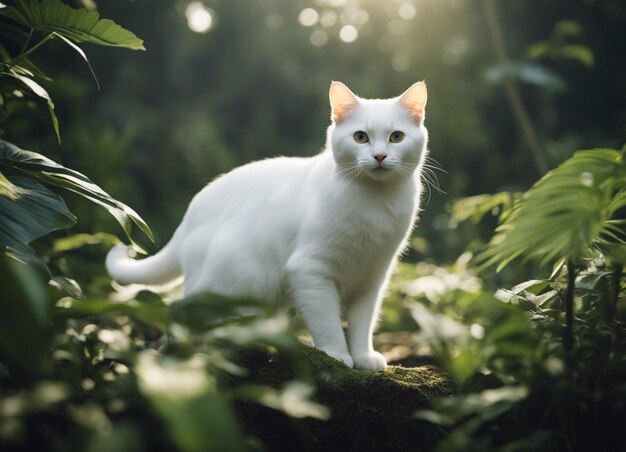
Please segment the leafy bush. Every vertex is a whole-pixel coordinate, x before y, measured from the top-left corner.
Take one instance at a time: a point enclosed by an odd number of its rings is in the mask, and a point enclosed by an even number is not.
[[[420,279],[404,285],[407,294],[426,298],[433,309],[453,317],[433,313],[420,305],[410,304],[415,319],[420,326],[422,339],[427,341],[443,366],[456,381],[460,395],[435,403],[435,410],[418,412],[420,418],[454,427],[451,435],[438,445],[440,450],[479,450],[498,448],[504,450],[585,450],[626,446],[626,436],[620,427],[626,419],[626,400],[624,396],[626,373],[625,349],[626,325],[618,303],[622,299],[625,236],[623,214],[626,203],[626,150],[598,149],[580,152],[547,174],[511,205],[504,195],[476,197],[469,201],[456,203],[458,219],[480,218],[495,206],[506,205],[494,237],[477,259],[483,268],[492,265],[502,268],[517,258],[532,259],[553,268],[549,277],[523,282],[510,289],[501,289],[493,296],[476,284],[473,289],[445,288],[434,297],[420,287]]]
[[[58,275],[52,275],[44,259],[38,257],[29,244],[33,241],[56,230],[72,227],[77,221],[60,196],[50,190],[48,186],[69,190],[108,210],[118,221],[129,238],[140,250],[144,248],[134,239],[136,226],[149,240],[153,240],[151,232],[146,223],[129,207],[114,199],[80,172],[66,168],[38,153],[22,150],[10,143],[0,140],[0,229],[0,244],[2,251],[25,263],[38,265],[50,273],[51,283],[78,297],[82,293],[76,281]],[[19,52],[14,57],[9,50],[14,42],[0,43],[0,114],[6,120],[14,104],[20,104],[31,98],[41,98],[46,102],[59,143],[61,142],[58,122],[51,97],[37,80],[52,81],[29,57],[49,40],[58,39],[72,48],[89,64],[86,55],[75,43],[86,42],[102,45],[144,50],[143,42],[133,34],[108,19],[100,19],[98,12],[72,8],[57,0],[16,0],[12,7],[0,3],[0,20],[12,39],[23,38]],[[43,35],[42,39],[32,45],[32,39],[39,34]]]

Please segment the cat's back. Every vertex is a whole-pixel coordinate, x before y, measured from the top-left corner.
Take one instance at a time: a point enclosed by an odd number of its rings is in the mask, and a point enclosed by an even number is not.
[[[184,218],[188,226],[209,221],[224,221],[239,217],[247,217],[251,220],[259,219],[263,212],[277,214],[281,211],[291,211],[298,207],[298,199],[304,183],[311,175],[319,162],[319,157],[279,157],[262,160],[246,164],[218,177],[201,190],[193,199]]]

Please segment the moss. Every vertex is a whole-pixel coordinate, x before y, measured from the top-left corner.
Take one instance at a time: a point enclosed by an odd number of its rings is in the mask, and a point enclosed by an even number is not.
[[[453,388],[449,378],[429,367],[407,368],[391,366],[384,371],[372,372],[351,369],[322,352],[306,346],[300,346],[297,360],[291,360],[259,353],[246,355],[244,365],[253,372],[242,383],[266,384],[278,388],[287,381],[296,377],[312,381],[317,388],[316,400],[331,409],[331,419],[327,421],[308,419],[292,419],[279,412],[247,403],[237,404],[238,411],[249,431],[260,439],[270,450],[327,451],[418,451],[429,450],[447,433],[443,428],[413,418],[413,414],[420,409],[428,408],[434,398],[452,394]]]

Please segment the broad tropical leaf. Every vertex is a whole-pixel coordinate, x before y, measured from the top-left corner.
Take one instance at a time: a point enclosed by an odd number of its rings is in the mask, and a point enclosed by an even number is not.
[[[498,228],[486,251],[479,258],[485,266],[497,264],[499,270],[517,257],[536,260],[541,264],[551,263],[560,258],[573,259],[580,257],[589,246],[610,243],[621,247],[624,243],[624,225],[614,220],[616,212],[626,206],[626,152],[608,149],[577,151],[574,156],[544,176],[526,193],[510,215]]]
[[[5,141],[0,140],[0,166],[6,166],[14,168],[36,177],[45,183],[70,190],[105,208],[120,224],[132,243],[144,251],[147,243],[142,237],[146,237],[153,243],[152,233],[147,225],[135,211],[121,202],[113,198],[83,174],[74,170],[65,167],[37,153],[23,150]],[[140,229],[143,234],[136,238],[136,227]]]
[[[62,198],[45,187],[35,177],[14,171],[5,171],[6,181],[12,185],[12,196],[0,196],[0,245],[4,251],[23,262],[42,264],[41,260],[29,246],[32,241],[56,230],[71,227],[76,223],[76,218],[68,209]]]
[[[100,19],[99,12],[72,8],[59,0],[17,0],[15,6],[1,9],[0,13],[19,23],[42,33],[57,33],[75,42],[88,42],[105,46],[123,47],[135,50],[145,50],[142,40],[132,33],[109,19]]]

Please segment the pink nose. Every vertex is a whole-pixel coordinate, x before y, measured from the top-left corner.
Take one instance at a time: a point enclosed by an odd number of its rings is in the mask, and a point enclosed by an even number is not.
[[[374,157],[378,162],[382,162],[387,156],[388,155],[384,154],[380,153],[382,154],[375,154]]]

